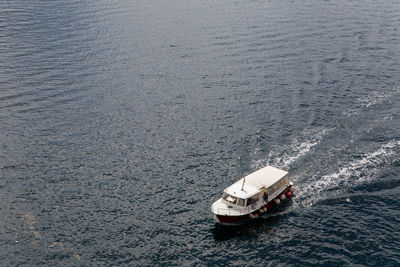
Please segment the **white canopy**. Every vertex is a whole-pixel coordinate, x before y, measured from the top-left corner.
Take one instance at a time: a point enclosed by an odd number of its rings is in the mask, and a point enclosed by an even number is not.
[[[288,172],[279,169],[271,166],[267,166],[252,173],[246,176],[224,190],[224,192],[235,197],[246,199],[254,195],[259,192],[262,187],[268,188],[275,183],[280,180],[288,174]],[[243,179],[245,179],[244,187],[242,191]]]

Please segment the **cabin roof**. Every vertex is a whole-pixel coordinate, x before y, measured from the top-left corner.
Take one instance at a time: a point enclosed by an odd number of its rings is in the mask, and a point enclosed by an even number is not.
[[[223,191],[228,194],[236,197],[245,199],[259,192],[262,187],[268,188],[287,175],[288,172],[271,166],[267,166],[252,173],[246,176],[233,184]],[[243,179],[245,179],[245,183],[242,191]]]

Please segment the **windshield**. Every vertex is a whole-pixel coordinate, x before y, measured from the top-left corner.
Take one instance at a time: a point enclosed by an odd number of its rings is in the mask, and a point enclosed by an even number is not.
[[[234,197],[228,194],[224,194],[223,199],[233,204],[235,204],[239,206],[244,206],[245,201],[244,200],[244,199]]]

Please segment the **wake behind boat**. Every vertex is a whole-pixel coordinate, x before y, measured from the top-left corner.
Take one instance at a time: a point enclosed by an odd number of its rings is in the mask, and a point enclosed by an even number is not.
[[[236,182],[224,190],[222,198],[219,199],[212,204],[211,209],[214,214],[214,218],[218,223],[227,224],[235,223],[246,220],[251,218],[255,218],[274,206],[280,204],[281,200],[291,197],[294,190],[292,183],[288,180],[288,172],[271,166],[267,166],[248,175]]]

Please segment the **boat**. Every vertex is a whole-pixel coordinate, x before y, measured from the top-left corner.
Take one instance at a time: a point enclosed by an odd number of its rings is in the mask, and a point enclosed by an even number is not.
[[[228,187],[223,192],[223,196],[212,204],[211,210],[217,223],[224,224],[234,224],[251,219],[256,218],[265,213],[274,206],[279,205],[283,201],[293,196],[294,188],[288,177],[288,172],[271,166],[266,166],[242,178]]]

